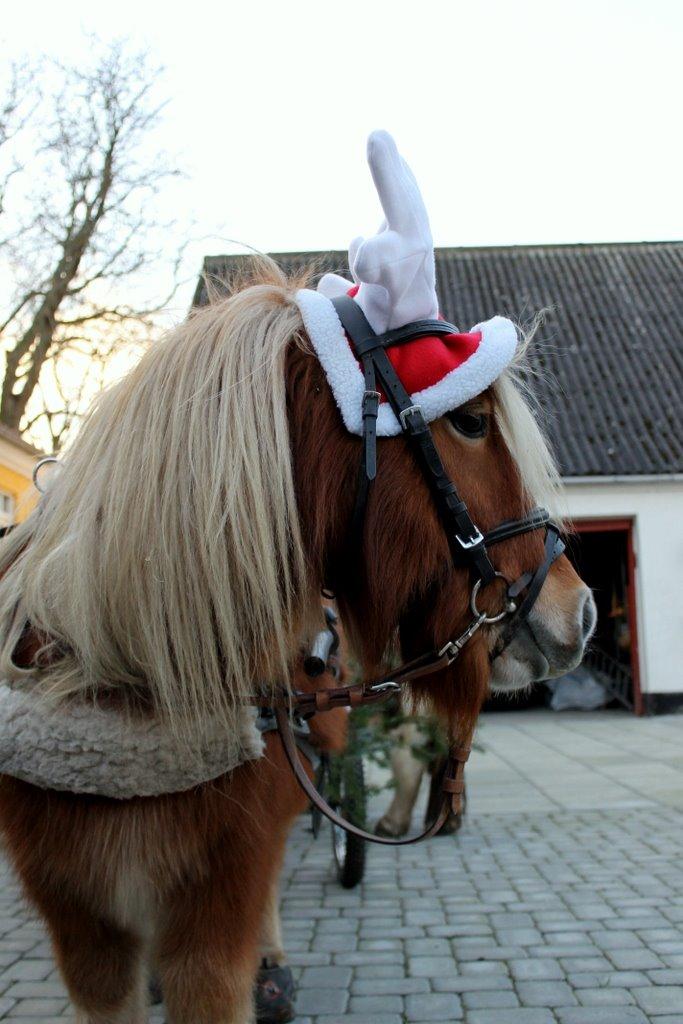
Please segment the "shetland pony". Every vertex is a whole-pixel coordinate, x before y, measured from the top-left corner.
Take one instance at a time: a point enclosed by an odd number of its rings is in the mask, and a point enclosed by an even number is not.
[[[19,686],[29,670],[18,668],[13,656],[28,621],[44,644],[30,672],[50,700],[107,698],[130,714],[155,715],[181,744],[191,744],[209,721],[231,733],[242,705],[283,692],[302,642],[319,624],[321,586],[334,588],[351,646],[367,673],[377,672],[398,646],[406,659],[459,634],[471,619],[467,571],[455,568],[426,485],[402,437],[379,439],[380,471],[369,496],[363,537],[350,533],[360,452],[359,439],[345,432],[322,370],[308,341],[290,282],[268,261],[253,282],[195,312],[97,402],[36,511],[4,542],[0,556],[0,672]],[[60,969],[80,1019],[91,1024],[137,1024],[146,1018],[145,964],[154,961],[164,991],[169,1024],[247,1024],[252,1018],[252,988],[259,948],[289,826],[302,804],[275,736],[270,736],[266,756],[193,790],[159,797],[121,801],[46,791],[4,776],[0,783],[0,823],[11,861],[49,929]],[[452,667],[413,687],[416,700],[430,703],[453,733],[471,727],[489,685],[512,689],[576,664],[584,646],[587,590],[564,557],[553,565],[531,616],[502,656],[491,662],[497,627],[480,630]],[[481,529],[522,514],[556,488],[552,459],[510,370],[467,407],[486,418],[487,429],[479,439],[464,438],[446,417],[431,425],[442,458]],[[542,562],[543,539],[539,531],[512,539],[496,548],[496,567],[513,579]],[[495,611],[499,597],[488,592],[481,605]]]

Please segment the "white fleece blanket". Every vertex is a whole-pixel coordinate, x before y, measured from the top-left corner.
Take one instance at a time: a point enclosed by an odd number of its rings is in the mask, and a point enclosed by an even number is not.
[[[137,719],[84,702],[54,705],[40,698],[33,687],[22,681],[21,688],[0,681],[0,773],[10,775],[43,788],[124,799],[183,791],[218,777],[245,762],[260,757],[263,752],[263,740],[256,727],[256,708],[245,708],[238,718],[238,730],[230,736],[217,728],[208,728],[192,750],[179,745],[158,722]]]

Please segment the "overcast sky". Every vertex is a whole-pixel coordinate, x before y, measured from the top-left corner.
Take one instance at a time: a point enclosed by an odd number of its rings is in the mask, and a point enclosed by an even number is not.
[[[35,1],[8,6],[0,31],[6,53],[46,53],[74,62],[86,56],[83,32],[95,32],[105,40],[123,34],[148,47],[166,70],[162,88],[169,101],[161,131],[163,144],[176,153],[189,176],[165,201],[196,224],[191,262],[198,269],[203,252],[236,251],[232,238],[268,252],[345,246],[354,234],[374,232],[380,216],[365,163],[365,137],[376,126],[390,129],[418,177],[430,214],[437,245],[490,245],[523,243],[683,238],[681,109],[682,89],[683,4],[678,0],[542,0],[419,0],[415,2],[256,2],[249,0],[193,3],[67,0],[61,3]]]

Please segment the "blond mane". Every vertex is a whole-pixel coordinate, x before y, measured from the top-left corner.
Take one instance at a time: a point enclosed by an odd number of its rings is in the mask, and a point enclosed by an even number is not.
[[[197,310],[145,356],[122,381],[101,395],[64,458],[40,506],[4,545],[0,558],[0,635],[0,672],[5,679],[23,675],[10,658],[27,620],[66,653],[40,674],[44,688],[58,698],[83,690],[95,693],[103,687],[150,694],[157,713],[179,734],[211,717],[233,727],[236,705],[252,694],[255,686],[286,686],[298,626],[310,602],[292,473],[286,402],[285,352],[303,326],[291,287],[273,262],[261,260],[261,281]]]
[[[537,419],[538,407],[529,378],[534,376],[527,361],[527,353],[543,320],[543,313],[536,315],[527,331],[519,329],[521,339],[514,361],[493,384],[496,418],[504,439],[516,465],[522,483],[530,502],[548,509],[557,521],[562,522],[565,515],[561,478],[552,452]]]

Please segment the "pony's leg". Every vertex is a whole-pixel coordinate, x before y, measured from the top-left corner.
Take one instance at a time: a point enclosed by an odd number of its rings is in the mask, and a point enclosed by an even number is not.
[[[259,954],[260,958],[267,958],[274,961],[279,965],[285,964],[287,960],[282,937],[282,931],[279,907],[279,889],[277,875],[271,883],[262,922]]]
[[[214,855],[207,874],[194,881],[188,881],[176,891],[160,921],[157,959],[168,1024],[252,1024],[254,1019],[253,990],[260,952],[259,946],[264,912],[279,869],[284,836],[279,829],[278,834],[234,835]]]
[[[131,931],[120,926],[85,909],[70,904],[62,907],[42,907],[53,942],[57,962],[75,1008],[77,1024],[144,1024],[147,1019],[147,973],[143,953],[143,941]]]
[[[390,762],[395,786],[393,799],[388,809],[376,826],[377,834],[397,837],[404,835],[409,829],[414,806],[416,802],[425,768],[425,763],[414,756],[411,748],[419,742],[419,731],[414,723],[406,722],[391,733],[396,742],[392,746]]]

